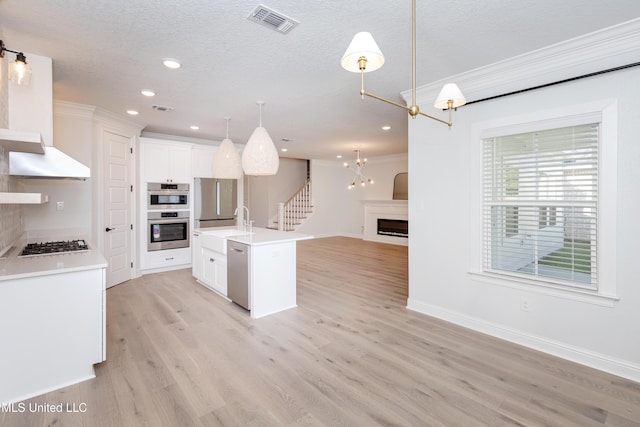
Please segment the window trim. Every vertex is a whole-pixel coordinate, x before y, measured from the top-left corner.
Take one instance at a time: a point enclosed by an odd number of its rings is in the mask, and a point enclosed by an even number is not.
[[[568,105],[558,108],[474,123],[471,130],[472,139],[471,150],[471,182],[476,183],[471,189],[472,218],[470,226],[472,238],[469,273],[473,279],[482,282],[568,298],[574,300],[608,306],[612,306],[614,301],[618,300],[616,267],[617,209],[617,99],[606,99],[583,104]],[[582,124],[589,121],[600,123],[599,168],[600,178],[598,189],[599,198],[598,233],[598,290],[592,290],[575,287],[568,287],[532,278],[513,277],[484,271],[483,266],[483,199],[482,178],[483,162],[482,147],[483,139],[495,137]]]

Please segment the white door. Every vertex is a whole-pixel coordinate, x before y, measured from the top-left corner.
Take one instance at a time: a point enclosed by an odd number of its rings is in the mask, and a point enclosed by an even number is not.
[[[131,164],[130,138],[107,131],[103,132],[104,165],[104,224],[103,253],[108,262],[106,278],[106,286],[110,287],[131,279],[132,274],[131,257],[131,216],[131,200],[132,196],[131,189],[130,162]]]

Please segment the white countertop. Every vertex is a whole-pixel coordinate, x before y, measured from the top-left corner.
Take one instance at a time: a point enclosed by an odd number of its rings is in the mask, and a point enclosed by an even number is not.
[[[290,232],[286,232],[258,227],[252,227],[253,234],[244,234],[234,235],[216,236],[229,240],[253,246],[274,244],[277,243],[283,243],[301,240],[312,239],[312,235]],[[230,227],[221,227],[199,228],[193,230],[203,234],[209,234],[215,236],[216,231],[223,230],[238,230],[239,233],[243,233],[243,229],[234,226]]]
[[[18,257],[20,253],[29,240],[22,238],[11,244],[14,248],[9,252],[7,257],[0,260],[0,281],[23,278],[85,270],[106,267],[108,262],[99,251],[93,248],[89,242],[89,251],[78,251],[34,256]],[[82,237],[73,237],[65,240],[82,239]]]

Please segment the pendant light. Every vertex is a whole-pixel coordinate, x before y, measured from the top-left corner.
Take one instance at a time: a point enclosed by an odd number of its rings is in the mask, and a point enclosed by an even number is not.
[[[226,128],[226,138],[221,143],[213,158],[213,172],[212,176],[215,178],[230,179],[237,179],[241,178],[242,174],[241,159],[233,143],[229,138],[229,125],[230,117],[224,117],[227,123]]]
[[[254,131],[250,137],[244,149],[242,157],[242,167],[245,174],[258,176],[267,175],[276,175],[279,165],[279,159],[277,150],[273,142],[266,129],[262,125],[262,109],[263,101],[257,101],[260,111],[260,120],[259,125]]]

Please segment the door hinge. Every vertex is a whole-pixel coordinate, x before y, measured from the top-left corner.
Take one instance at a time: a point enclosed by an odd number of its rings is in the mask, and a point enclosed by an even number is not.
[[[130,188],[130,192],[133,192],[133,185],[131,185]]]
[[[131,230],[133,230],[133,224],[131,224],[130,227]]]
[[[133,268],[133,262],[131,262],[130,266],[131,264],[131,268]]]
[[[130,147],[130,153],[133,154],[133,149],[134,148]]]

